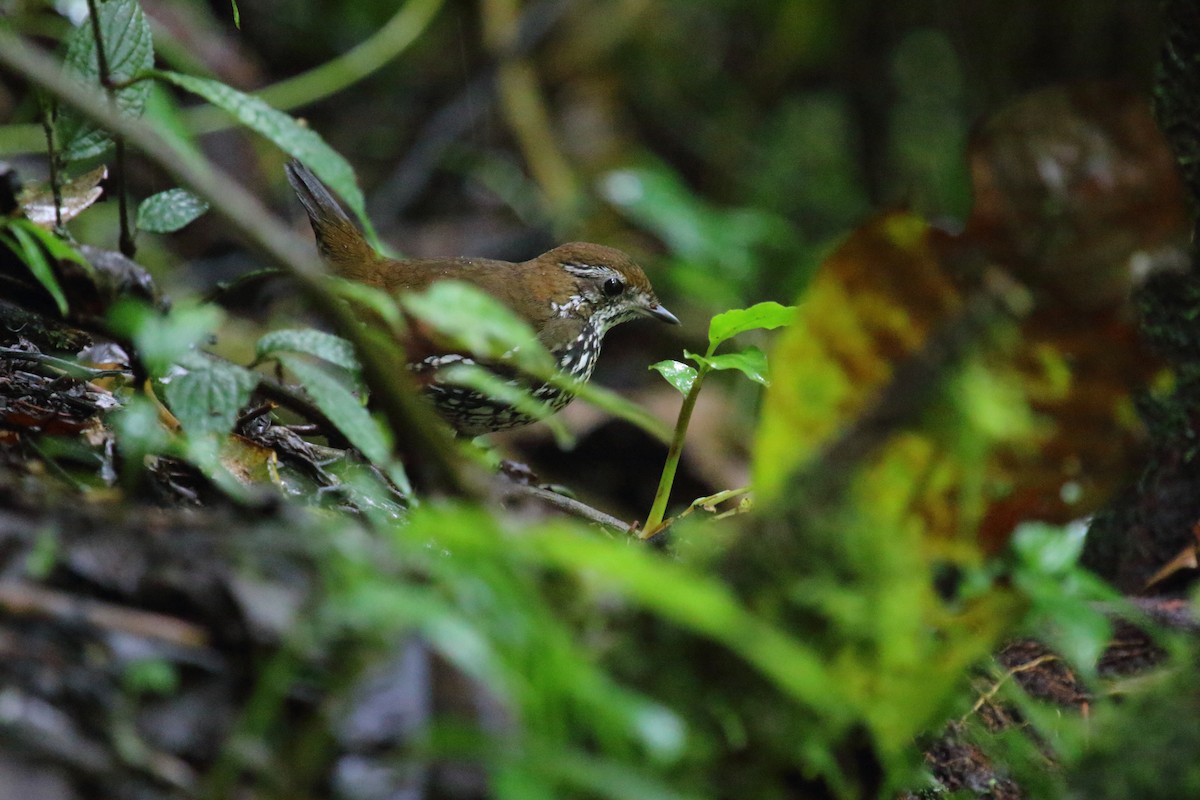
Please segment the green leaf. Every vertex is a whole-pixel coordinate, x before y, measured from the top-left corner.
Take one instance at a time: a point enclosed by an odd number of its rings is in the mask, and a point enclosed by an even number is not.
[[[133,660],[127,664],[121,677],[124,689],[134,695],[144,694],[166,696],[174,694],[178,689],[180,677],[175,665],[165,658],[146,657]]]
[[[695,360],[713,370],[736,370],[740,371],[752,380],[764,386],[769,385],[767,355],[757,347],[750,347],[743,351],[707,357],[701,356],[685,351],[686,356]]]
[[[107,0],[97,6],[99,28],[109,69],[109,77],[114,85],[121,85],[153,67],[154,55],[150,28],[137,0]],[[58,117],[56,136],[63,157],[69,162],[103,155],[111,145],[110,135],[69,107],[63,107]],[[65,66],[68,75],[82,83],[101,88],[96,44],[91,21],[87,20],[72,32],[68,39]],[[123,86],[115,91],[115,102],[119,113],[133,117],[141,116],[151,85],[142,81]]]
[[[343,368],[357,375],[362,369],[356,357],[353,345],[348,341],[335,335],[312,329],[285,329],[270,332],[259,339],[256,346],[256,361],[266,360],[282,352],[307,354],[321,359]]]
[[[505,360],[525,369],[534,370],[553,367],[553,359],[536,338],[531,328],[503,304],[473,285],[457,281],[443,281],[434,284],[427,291],[403,296],[400,301],[407,311],[433,327],[441,334],[478,357],[493,360]]]
[[[349,441],[369,460],[377,465],[386,465],[391,459],[391,446],[384,430],[355,396],[345,387],[344,383],[325,370],[298,356],[280,351],[276,357],[296,378],[316,405]]]
[[[186,433],[193,437],[202,437],[211,434],[225,435],[232,430],[239,411],[248,402],[251,393],[258,383],[258,376],[250,370],[194,350],[179,361],[177,371],[162,380],[165,384],[165,399]]]
[[[88,260],[70,243],[56,234],[31,222],[21,221],[15,221],[12,226],[22,228],[36,238],[52,259],[59,261],[71,261],[79,265],[90,274],[94,269]]]
[[[65,316],[68,312],[68,304],[56,276],[36,238],[28,225],[12,224],[7,229],[12,239],[5,239],[6,244],[18,255],[34,277],[52,297],[61,315]]]
[[[387,327],[395,331],[404,330],[404,322],[394,297],[384,290],[355,281],[331,276],[328,282],[330,289],[340,298],[352,304],[357,304],[365,310],[378,316]]]
[[[681,393],[686,396],[693,386],[698,374],[697,370],[693,367],[674,360],[665,360],[651,365],[649,369],[659,372],[663,378]]]
[[[1099,659],[1111,639],[1113,625],[1097,603],[1101,601],[1111,602],[1120,599],[1117,591],[1078,564],[1086,533],[1085,525],[1054,526],[1042,523],[1023,523],[1012,535],[1012,548],[1017,560],[1013,573],[1013,583],[1031,601],[1026,625],[1086,675],[1093,675]]]
[[[794,306],[785,306],[773,301],[759,303],[746,309],[736,309],[717,315],[710,320],[709,337],[710,352],[714,351],[721,343],[738,334],[755,329],[773,329],[791,324],[794,319],[796,310]]]
[[[232,11],[235,28],[240,31],[241,30],[240,23],[240,10],[236,0],[231,0]]]
[[[533,397],[528,391],[524,390],[485,368],[474,364],[458,364],[439,370],[438,381],[476,390],[521,412],[544,422],[549,426],[559,446],[566,449],[574,445],[574,438],[559,419],[551,415],[552,411],[547,405]]]
[[[315,132],[292,117],[270,106],[259,98],[246,94],[217,81],[163,70],[153,70],[151,75],[195,94],[232,115],[239,123],[266,137],[285,152],[303,162],[326,184],[341,197],[356,215],[370,239],[376,241],[377,237],[366,214],[364,197],[357,184],[352,167]]]
[[[164,314],[141,302],[126,300],[117,303],[109,313],[109,322],[115,332],[133,340],[141,361],[154,377],[164,376],[172,365],[185,357],[221,323],[222,315],[219,309],[211,305],[195,306],[181,305]]]
[[[827,669],[813,646],[784,628],[750,611],[723,581],[656,556],[644,549],[626,547],[602,538],[583,536],[565,526],[547,526],[526,531],[513,546],[538,555],[540,562],[581,573],[674,624],[720,642],[755,668],[784,694],[834,720],[848,715],[835,671]]]
[[[148,197],[139,205],[136,224],[139,229],[156,233],[170,233],[181,229],[208,211],[209,207],[208,203],[184,189],[174,188]]]

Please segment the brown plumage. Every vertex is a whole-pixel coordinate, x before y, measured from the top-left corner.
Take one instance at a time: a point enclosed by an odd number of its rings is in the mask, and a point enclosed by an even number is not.
[[[531,326],[542,343],[555,355],[559,368],[584,381],[590,377],[604,335],[610,327],[637,316],[648,316],[677,325],[678,320],[659,303],[644,272],[627,254],[613,248],[589,243],[566,243],[530,260],[517,263],[488,259],[460,258],[403,260],[384,257],[373,249],[328,190],[304,165],[292,160],[286,167],[287,177],[308,214],[321,255],[338,275],[395,293],[423,291],[439,280],[456,280],[475,285],[511,309]],[[440,413],[461,433],[474,435],[526,424],[534,420],[475,392],[437,382],[437,371],[449,363],[460,363],[452,352],[431,350],[427,341],[409,348],[410,366],[421,378]],[[545,385],[524,385],[556,411],[568,402],[572,396]]]

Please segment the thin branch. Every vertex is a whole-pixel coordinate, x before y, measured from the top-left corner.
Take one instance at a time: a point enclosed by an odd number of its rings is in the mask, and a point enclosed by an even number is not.
[[[547,505],[571,515],[623,534],[631,533],[634,529],[633,525],[572,498],[565,496],[539,486],[512,482],[508,489],[509,495],[524,495],[534,498]]]
[[[0,608],[9,615],[35,616],[68,622],[80,621],[100,629],[120,632],[146,639],[156,640],[191,649],[206,647],[209,639],[208,633],[203,627],[177,618],[75,595],[41,586],[30,582],[16,580],[0,582]]]

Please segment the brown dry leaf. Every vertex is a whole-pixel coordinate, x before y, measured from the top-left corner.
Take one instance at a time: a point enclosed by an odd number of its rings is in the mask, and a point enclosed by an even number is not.
[[[1143,590],[1148,590],[1163,582],[1169,578],[1184,570],[1194,570],[1200,568],[1200,562],[1197,557],[1197,545],[1189,544],[1167,563],[1153,574],[1143,585]]]
[[[1143,591],[1148,590],[1162,583],[1182,571],[1200,569],[1200,521],[1193,526],[1192,532],[1196,542],[1189,544],[1174,557],[1154,573],[1143,585]]]
[[[107,176],[107,167],[102,165],[91,170],[61,186],[61,218],[64,223],[77,216],[97,201],[103,195],[103,190],[99,185]],[[40,184],[28,184],[21,192],[18,200],[26,217],[37,225],[48,229],[53,228],[56,223],[55,208],[53,194],[48,186]]]
[[[223,440],[219,455],[221,463],[229,473],[245,486],[260,486],[267,482],[279,487],[282,483],[278,470],[278,459],[274,450],[237,434],[231,434]]]

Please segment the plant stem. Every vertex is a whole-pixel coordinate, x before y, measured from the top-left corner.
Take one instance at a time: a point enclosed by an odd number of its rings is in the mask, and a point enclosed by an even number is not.
[[[690,420],[700,389],[709,370],[706,366],[701,365],[693,383],[684,399],[676,424],[652,508],[639,534],[640,539],[647,539],[654,535],[662,525]]]
[[[128,258],[133,258],[136,252],[130,227],[126,189],[126,150],[124,140],[121,136],[114,136],[116,150],[113,180],[115,194],[118,200],[119,214],[119,251]],[[99,22],[97,0],[88,0],[89,18],[96,50],[98,74],[99,81],[112,108],[117,110],[116,92],[105,48],[105,44]]]

